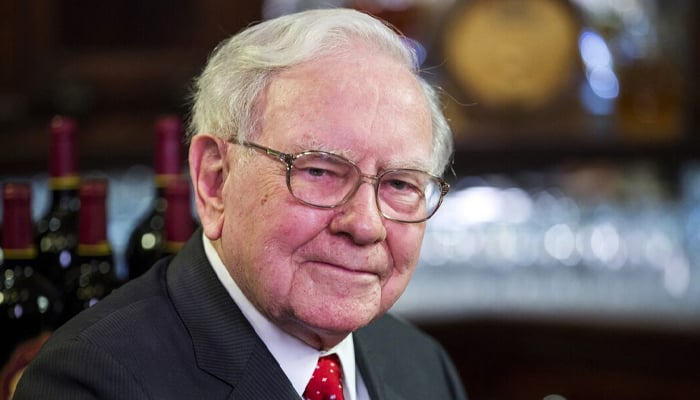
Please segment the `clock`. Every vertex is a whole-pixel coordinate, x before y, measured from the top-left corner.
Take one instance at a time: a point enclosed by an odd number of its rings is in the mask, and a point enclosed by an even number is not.
[[[492,109],[515,109],[532,110],[541,108],[557,99],[569,85],[581,64],[577,43],[581,28],[581,24],[574,7],[565,0],[471,0],[462,2],[454,6],[440,36],[445,68],[468,102],[486,106]]]

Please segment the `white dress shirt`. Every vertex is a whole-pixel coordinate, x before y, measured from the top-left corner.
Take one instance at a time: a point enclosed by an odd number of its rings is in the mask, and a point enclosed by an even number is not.
[[[328,354],[336,353],[339,357],[343,368],[343,383],[345,400],[370,400],[367,389],[355,363],[353,335],[349,335],[340,343],[328,351],[320,351],[307,345],[307,344],[283,331],[257,310],[242,292],[230,275],[210,240],[203,235],[203,242],[206,255],[218,278],[278,363],[301,397],[314,370],[319,357]]]

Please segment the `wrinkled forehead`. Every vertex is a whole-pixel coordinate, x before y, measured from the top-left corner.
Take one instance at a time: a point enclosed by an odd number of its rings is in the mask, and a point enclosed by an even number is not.
[[[295,139],[308,145],[325,146],[325,137],[318,137],[318,130],[335,132],[339,135],[350,135],[361,129],[378,137],[367,137],[366,143],[372,143],[372,138],[389,137],[395,141],[394,145],[400,148],[405,140],[414,146],[432,141],[432,127],[428,102],[416,77],[408,68],[390,58],[369,54],[360,54],[355,57],[344,55],[307,62],[278,72],[270,80],[268,85],[259,98],[259,121],[261,125],[260,134],[267,134],[271,128],[284,128],[279,132],[295,133]]]

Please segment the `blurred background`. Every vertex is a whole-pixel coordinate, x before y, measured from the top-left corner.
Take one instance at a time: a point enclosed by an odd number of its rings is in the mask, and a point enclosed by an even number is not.
[[[108,235],[116,254],[118,274],[127,275],[123,253],[130,233],[153,199],[153,120],[166,113],[187,117],[189,87],[215,44],[253,22],[299,10],[322,6],[349,6],[383,17],[425,48],[424,77],[440,87],[457,144],[451,190],[440,212],[429,222],[419,267],[413,282],[393,310],[433,334],[453,355],[471,399],[692,399],[700,397],[700,80],[700,8],[691,0],[253,0],[238,2],[220,0],[72,1],[13,0],[0,2],[0,181],[26,179],[32,183],[33,215],[38,218],[48,208],[48,122],[57,114],[72,116],[78,121],[80,175],[105,177],[109,180]]]

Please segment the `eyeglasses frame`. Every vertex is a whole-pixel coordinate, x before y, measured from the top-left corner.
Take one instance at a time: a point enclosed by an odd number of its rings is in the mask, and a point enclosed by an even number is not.
[[[441,178],[426,171],[408,168],[399,168],[384,170],[378,175],[372,175],[363,173],[357,164],[341,155],[330,152],[318,150],[309,150],[293,154],[283,152],[249,141],[237,141],[233,143],[261,152],[270,157],[285,164],[286,170],[286,183],[288,190],[293,197],[302,204],[321,209],[333,209],[341,206],[347,203],[355,194],[362,183],[363,179],[371,181],[375,191],[375,201],[381,216],[389,220],[402,223],[420,223],[426,221],[432,217],[440,207],[445,196],[450,189],[450,185]],[[354,186],[340,202],[331,206],[322,206],[308,202],[296,196],[291,186],[291,172],[295,160],[310,154],[323,154],[342,159],[355,168],[358,172],[360,177],[357,181]],[[383,176],[396,171],[412,171],[424,173],[437,181],[440,189],[440,197],[437,204],[430,214],[424,218],[416,221],[398,219],[385,214],[380,204],[378,195],[379,189],[378,184]]]

